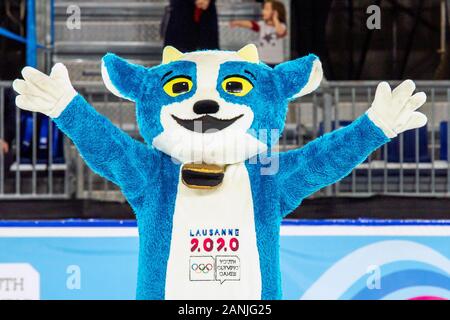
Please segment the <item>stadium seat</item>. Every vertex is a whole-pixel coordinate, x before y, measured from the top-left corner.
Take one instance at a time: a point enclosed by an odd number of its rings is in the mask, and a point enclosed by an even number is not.
[[[447,121],[444,121],[440,122],[440,133],[439,131],[440,137],[440,160],[444,160],[447,161],[448,159],[448,141],[447,137],[448,133],[448,125]]]
[[[403,134],[403,162],[416,162],[416,136],[418,131],[418,148],[419,146],[418,155],[418,162],[430,162],[430,157],[428,149],[428,142],[427,125],[417,130],[413,130],[407,131]],[[387,144],[387,161],[397,163],[395,162],[400,162],[400,136],[399,136],[391,140],[391,142]],[[384,161],[384,152],[382,152],[382,158]]]
[[[21,119],[21,153],[20,164],[27,164],[32,162],[33,154],[33,119],[31,114],[24,112]],[[49,118],[42,115],[37,115],[37,129],[38,141],[36,141],[37,145],[37,163],[48,163],[48,156]],[[64,163],[64,155],[63,138],[62,134],[54,124],[52,127],[52,163]]]

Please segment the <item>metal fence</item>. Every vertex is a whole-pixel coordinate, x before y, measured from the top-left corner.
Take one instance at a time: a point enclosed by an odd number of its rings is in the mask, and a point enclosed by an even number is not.
[[[60,198],[70,198],[69,179],[70,156],[55,161],[54,147],[54,125],[48,119],[37,114],[22,111],[13,104],[14,97],[10,82],[0,82],[0,199],[37,199]],[[39,135],[37,123],[46,123],[47,134]],[[29,124],[27,131],[23,128]],[[27,138],[23,139],[26,134]]]
[[[450,134],[447,125],[450,118],[450,81],[417,81],[417,90],[426,92],[428,100],[421,110],[427,115],[429,120],[427,126],[420,129],[412,130],[402,134],[375,152],[346,178],[320,192],[315,196],[369,196],[378,194],[385,195],[421,196],[450,196],[450,166],[448,161],[449,139]],[[294,113],[290,118],[295,125],[288,129],[281,142],[282,148],[286,148],[290,145],[288,137],[297,137],[294,146],[302,145],[317,136],[348,124],[370,107],[378,81],[362,81],[352,82],[346,81],[325,83],[320,92],[296,102],[291,109]],[[390,86],[395,86],[399,82],[392,82]],[[297,132],[289,134],[289,130]]]
[[[448,125],[450,118],[450,81],[418,81],[418,90],[427,92],[428,100],[422,110],[430,120],[425,128],[408,131],[375,152],[348,176],[338,183],[316,193],[313,197],[330,196],[366,197],[374,195],[432,196],[446,197],[450,195],[450,163],[448,159],[450,136]],[[24,111],[6,104],[5,94],[11,83],[0,82],[0,140],[4,140],[6,129],[14,125],[15,137],[8,153],[0,152],[0,199],[61,198],[70,198],[124,201],[123,197],[116,186],[93,173],[85,164],[69,141],[65,138],[64,159],[55,163],[51,120],[47,136],[43,135],[39,128],[39,114],[30,114],[32,126],[32,138],[23,142],[24,129]],[[377,83],[373,81],[363,82],[325,82],[319,91],[293,102],[290,106],[285,130],[276,148],[283,151],[299,147],[325,133],[348,124],[370,107]],[[101,82],[81,82],[74,84],[80,93],[101,113],[107,117],[117,126],[136,139],[141,139],[137,128],[133,103],[118,98],[109,93]],[[5,115],[12,110],[14,119]],[[29,151],[24,155],[24,148]]]

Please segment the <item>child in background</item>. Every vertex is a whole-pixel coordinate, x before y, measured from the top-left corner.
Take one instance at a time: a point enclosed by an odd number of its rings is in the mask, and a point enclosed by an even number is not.
[[[282,38],[283,38],[287,35],[286,20],[286,10],[284,4],[277,0],[266,0],[263,5],[261,21],[241,20],[230,21],[230,27],[238,27],[247,28],[259,33],[259,39],[257,44],[261,60],[272,67],[284,61],[284,47]]]

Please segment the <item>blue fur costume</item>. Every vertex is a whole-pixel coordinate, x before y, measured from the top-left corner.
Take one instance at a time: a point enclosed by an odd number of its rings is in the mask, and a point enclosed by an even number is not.
[[[108,54],[103,59],[111,82],[123,97],[136,101],[138,126],[146,144],[141,143],[128,136],[97,112],[80,95],[76,96],[59,117],[54,120],[60,129],[72,140],[91,169],[119,186],[136,214],[140,238],[140,246],[137,295],[138,299],[165,299],[166,271],[169,256],[175,207],[181,164],[172,161],[171,157],[152,146],[152,140],[163,131],[159,114],[162,107],[175,102],[182,102],[195,94],[197,77],[196,64],[190,61],[176,61],[151,68],[146,68],[131,64],[112,54]],[[389,140],[383,132],[366,115],[362,115],[350,125],[325,135],[299,149],[272,155],[262,154],[255,156],[261,161],[245,160],[251,185],[256,236],[261,276],[261,299],[278,299],[282,298],[279,262],[279,237],[281,220],[299,205],[303,199],[320,189],[337,181],[346,176],[371,153]],[[246,105],[252,109],[254,117],[250,130],[270,129],[283,129],[289,101],[307,84],[316,56],[309,56],[284,63],[272,69],[263,64],[235,61],[224,62],[220,67],[216,89],[222,98],[228,102]],[[229,75],[245,75],[249,72],[255,76],[254,89],[243,98],[227,94],[220,85],[220,80]],[[167,73],[186,75],[192,79],[193,87],[189,93],[172,98],[163,92],[160,80]],[[265,163],[264,156],[279,158],[279,168],[276,174],[262,175],[261,170]],[[267,147],[278,137],[279,132],[276,137],[270,137]]]

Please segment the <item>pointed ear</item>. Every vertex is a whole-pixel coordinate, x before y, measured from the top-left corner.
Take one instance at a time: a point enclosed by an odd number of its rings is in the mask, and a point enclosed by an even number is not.
[[[287,99],[294,99],[303,96],[312,92],[318,88],[323,77],[322,65],[317,56],[310,54],[310,55],[294,60],[282,63],[276,66],[274,70],[282,93]]]
[[[238,55],[245,60],[252,63],[259,63],[260,61],[258,52],[257,47],[253,44],[249,44],[245,46],[238,51],[237,52]]]
[[[183,55],[184,54],[175,48],[176,47],[170,46],[166,46],[165,48],[164,46],[162,57],[162,64],[167,64],[171,62],[179,60]]]
[[[142,66],[130,63],[114,54],[108,53],[103,57],[101,69],[102,77],[106,87],[115,95],[135,102],[140,96],[142,94],[141,87],[144,82],[144,78],[146,73],[146,68]]]

